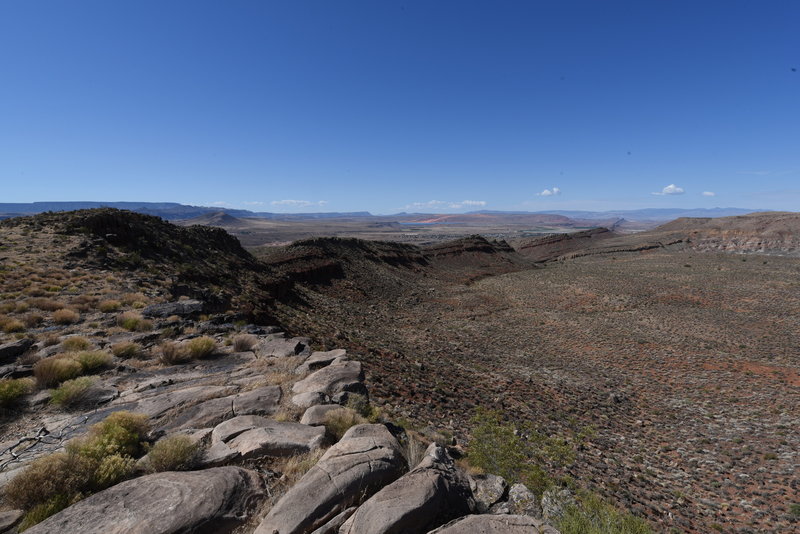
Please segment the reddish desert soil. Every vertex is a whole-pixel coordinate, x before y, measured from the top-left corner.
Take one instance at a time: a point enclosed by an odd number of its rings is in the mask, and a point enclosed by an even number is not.
[[[566,473],[650,521],[662,532],[791,532],[799,526],[789,507],[800,500],[800,374],[800,260],[780,257],[661,250],[589,256],[481,279],[465,285],[438,273],[409,276],[401,270],[370,271],[302,289],[302,302],[278,310],[283,322],[299,332],[316,335],[319,340],[361,350],[375,397],[398,416],[453,431],[460,441],[468,439],[469,418],[477,405],[499,408],[512,420],[531,420],[550,434],[573,435],[592,427],[595,431]]]

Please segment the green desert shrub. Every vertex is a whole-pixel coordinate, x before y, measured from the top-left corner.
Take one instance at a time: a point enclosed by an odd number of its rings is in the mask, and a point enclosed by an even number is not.
[[[234,336],[232,341],[235,352],[240,352],[251,351],[258,341],[257,337],[251,334],[240,334],[235,336]]]
[[[325,416],[324,424],[326,432],[331,439],[338,442],[349,428],[359,424],[363,424],[369,422],[365,418],[355,411],[349,408],[342,407],[328,412]]]
[[[593,493],[585,493],[578,496],[577,504],[567,507],[564,516],[556,526],[562,534],[651,534],[652,531],[646,521],[631,514],[620,511],[597,495]]]
[[[142,354],[142,346],[134,342],[126,341],[112,345],[111,350],[114,356],[124,359],[136,358]]]
[[[557,467],[566,465],[574,461],[574,448],[565,440],[546,436],[539,433],[527,424],[518,425],[503,421],[500,412],[478,409],[472,420],[472,435],[467,452],[467,459],[470,465],[490,473],[500,475],[511,483],[522,482],[537,494],[541,494],[552,483],[543,466],[553,465]]]
[[[52,317],[54,322],[61,325],[67,325],[76,323],[80,320],[80,315],[76,311],[66,308],[62,308],[54,312]]]
[[[135,458],[143,452],[143,442],[149,427],[146,416],[127,412],[116,412],[91,428],[86,437],[68,442],[65,452],[56,453],[35,460],[21,473],[12,479],[4,489],[5,499],[11,505],[27,512],[23,520],[23,528],[28,528],[87,496],[111,486],[131,476],[135,468]]]
[[[143,332],[152,330],[153,326],[153,322],[143,318],[141,314],[131,311],[127,311],[118,315],[117,320],[117,324],[123,328],[130,331]]]
[[[34,386],[34,381],[29,378],[21,378],[17,379],[0,379],[0,408],[9,408],[15,404],[25,395],[31,392]]]
[[[64,381],[80,376],[83,371],[82,365],[77,361],[64,355],[57,355],[40,360],[34,364],[33,371],[39,386],[47,388],[53,387]]]
[[[92,345],[88,338],[81,336],[70,336],[61,343],[61,348],[67,352],[71,352],[80,351],[88,349]]]
[[[51,402],[63,407],[69,407],[79,404],[86,396],[89,391],[95,383],[95,379],[91,377],[79,377],[74,379],[64,381],[58,388],[51,391]]]
[[[110,354],[102,351],[84,351],[76,354],[72,357],[82,366],[83,373],[89,373],[111,365],[112,358]]]
[[[208,336],[203,336],[201,337],[193,338],[186,343],[186,349],[192,358],[203,358],[211,355],[217,351],[217,344],[215,340]]]
[[[174,434],[158,441],[149,452],[147,457],[149,469],[154,472],[186,470],[192,468],[196,462],[199,449],[198,445],[188,436],[181,434]]]
[[[363,395],[355,393],[349,393],[347,398],[346,407],[352,409],[366,419],[371,423],[375,423],[379,421],[382,412],[376,407],[370,404],[368,398]]]

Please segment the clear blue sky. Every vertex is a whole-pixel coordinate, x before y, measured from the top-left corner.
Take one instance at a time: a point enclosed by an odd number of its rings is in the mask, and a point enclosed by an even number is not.
[[[592,209],[659,207],[736,207],[800,210],[800,2],[796,1],[419,1],[122,1],[0,0],[0,202],[27,202],[40,200],[167,201],[271,211],[426,211]]]

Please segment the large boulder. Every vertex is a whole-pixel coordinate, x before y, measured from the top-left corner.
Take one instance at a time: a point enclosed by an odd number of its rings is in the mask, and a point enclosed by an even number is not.
[[[329,449],[323,456],[273,507],[256,530],[255,534],[303,534],[311,532],[327,523],[347,509],[362,502],[381,488],[397,479],[404,472],[405,466],[398,442],[384,425],[357,425],[349,429],[338,443]]]
[[[538,519],[524,515],[471,515],[453,522],[445,526],[430,532],[430,534],[559,534],[558,530]]]
[[[26,531],[30,534],[50,534],[76,532],[87,534],[170,534],[194,532],[228,533],[246,519],[256,502],[263,497],[262,483],[256,473],[237,467],[220,467],[196,472],[169,472],[159,473],[124,482],[89,497],[67,508]]]
[[[0,364],[6,364],[15,362],[18,357],[24,354],[27,350],[33,346],[34,342],[32,338],[24,338],[19,340],[0,345]]]
[[[510,514],[527,515],[542,519],[542,508],[535,494],[527,488],[524,484],[519,483],[512,485],[509,491],[507,504]]]
[[[173,315],[186,316],[202,312],[204,305],[201,301],[195,300],[182,300],[174,302],[154,304],[147,307],[142,310],[142,315],[149,317],[168,317]]]
[[[360,393],[366,393],[366,389],[363,383],[364,376],[361,363],[356,361],[339,361],[322,368],[294,384],[291,391],[296,394],[316,392],[320,392],[330,396],[344,391]]]
[[[567,509],[572,506],[576,506],[576,502],[570,490],[566,488],[549,488],[542,494],[541,505],[543,518],[547,521],[557,521],[562,519]]]
[[[338,404],[324,404],[320,405],[312,406],[305,411],[300,421],[303,424],[315,426],[324,425],[326,421],[328,412],[329,413],[336,410],[342,409],[342,406]]]
[[[486,513],[491,507],[505,498],[508,493],[508,485],[502,477],[490,474],[476,475],[471,478],[471,486],[476,503],[476,508],[479,514]]]
[[[414,470],[382,489],[361,505],[340,530],[339,534],[386,534],[404,532],[426,532],[456,518],[469,514],[474,510],[474,502],[468,479],[456,467],[444,448],[432,443],[426,451],[423,459]]]

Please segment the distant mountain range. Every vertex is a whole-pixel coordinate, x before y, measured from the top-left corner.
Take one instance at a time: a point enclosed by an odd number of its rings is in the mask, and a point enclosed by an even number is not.
[[[742,215],[755,212],[773,211],[771,210],[736,208],[701,208],[689,209],[667,208],[646,208],[648,209],[628,210],[594,211],[566,210],[556,210],[532,212],[510,212],[483,210],[470,213],[491,214],[521,214],[528,213],[561,215],[575,219],[607,219],[616,218],[634,221],[667,221],[682,217],[691,217],[712,218]]]
[[[0,219],[52,211],[56,212],[105,207],[117,208],[160,217],[167,220],[181,220],[212,215],[223,211],[230,216],[238,218],[258,218],[282,220],[295,220],[373,217],[368,211],[353,212],[303,213],[287,213],[254,212],[249,210],[196,206],[167,202],[85,202],[78,201],[61,202],[48,202],[18,203],[0,203]],[[680,217],[720,217],[740,215],[764,210],[737,208],[688,209],[650,208],[649,209],[602,211],[557,210],[532,212],[526,211],[501,211],[485,210],[469,212],[469,214],[506,216],[521,215],[559,215],[574,219],[591,220],[625,219],[632,221],[668,221]],[[403,217],[436,214],[420,214],[398,213],[394,217]]]
[[[92,202],[75,201],[61,202],[52,202],[14,203],[0,203],[0,219],[26,215],[31,215],[51,211],[56,212],[107,207],[128,210],[144,214],[157,216],[167,220],[189,219],[217,213],[222,211],[234,217],[250,217],[287,220],[298,219],[317,219],[351,217],[368,217],[372,215],[368,212],[304,213],[289,214],[281,213],[260,212],[238,209],[224,209],[220,207],[209,207],[185,205],[179,203],[137,202]]]

